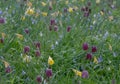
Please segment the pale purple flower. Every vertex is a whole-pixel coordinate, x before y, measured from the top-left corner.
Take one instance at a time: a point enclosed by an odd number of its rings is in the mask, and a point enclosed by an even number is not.
[[[102,62],[103,60],[102,56],[101,55],[98,59],[98,63]]]
[[[5,23],[5,19],[4,18],[0,18],[0,24],[4,24]]]
[[[82,78],[89,78],[89,74],[87,70],[83,70],[85,71],[82,71]]]

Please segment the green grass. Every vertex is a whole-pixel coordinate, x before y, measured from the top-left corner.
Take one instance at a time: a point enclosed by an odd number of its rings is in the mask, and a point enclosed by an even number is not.
[[[0,24],[0,34],[5,33],[6,35],[4,39],[4,43],[0,43],[0,84],[37,84],[36,78],[39,74],[45,81],[46,77],[45,74],[45,70],[49,67],[48,62],[48,57],[51,56],[56,63],[51,67],[53,72],[53,76],[49,79],[48,84],[113,84],[110,82],[114,79],[116,80],[116,84],[120,84],[120,75],[119,77],[120,71],[120,56],[119,58],[120,52],[120,28],[119,30],[120,24],[120,9],[119,5],[120,1],[118,0],[111,2],[108,0],[102,1],[98,4],[95,3],[95,0],[91,0],[91,7],[90,5],[91,11],[89,17],[83,17],[83,12],[80,11],[83,6],[87,6],[87,2],[90,0],[81,1],[83,0],[77,0],[75,1],[69,0],[69,3],[67,5],[65,4],[66,0],[52,0],[55,4],[52,5],[52,10],[48,9],[50,1],[42,0],[48,5],[42,6],[40,0],[30,0],[32,4],[32,8],[34,8],[35,13],[37,13],[40,15],[36,18],[35,15],[25,15],[26,9],[29,7],[25,3],[20,6],[20,3],[15,0],[0,0],[0,9],[3,13],[0,16],[6,18],[6,24]],[[89,78],[85,79],[81,77],[76,76],[72,69],[80,70],[80,67],[83,67],[83,70],[87,70],[89,73]],[[24,62],[23,59],[24,51],[23,53],[24,46],[30,46],[30,52],[27,54],[33,58],[29,63]],[[91,48],[94,44],[97,48],[97,52],[93,53],[93,57],[92,60],[86,60],[86,53],[91,52]],[[50,21],[51,19],[55,19],[58,27],[58,31],[49,31]],[[35,50],[37,50],[33,43],[37,41],[41,44],[40,50],[41,56],[36,58],[35,54]],[[12,70],[10,73],[6,73],[4,63],[1,61],[4,60],[10,64]],[[75,6],[79,8],[71,13],[70,12],[64,13],[64,8],[74,7]],[[83,42],[87,42],[89,45],[89,50],[85,52],[82,48]],[[97,64],[93,63],[94,55],[97,59],[102,56],[103,61]],[[16,35],[17,33],[23,35],[23,40],[19,39]],[[58,12],[62,13],[57,16],[52,16],[51,14],[60,11]],[[113,9],[107,4],[109,3],[115,5],[115,9]],[[40,12],[47,12],[48,14],[47,16],[43,16]],[[27,27],[30,31],[28,35],[24,31]],[[71,26],[70,32],[67,32],[67,26]],[[109,16],[113,16],[113,20],[109,22]],[[99,11],[104,10],[104,15],[101,15]],[[25,20],[21,20],[21,16],[25,16]],[[109,43],[112,47],[112,52],[109,48]],[[0,38],[2,38],[2,35],[0,35]],[[34,24],[32,23],[34,20]],[[92,27],[92,29],[89,28]]]

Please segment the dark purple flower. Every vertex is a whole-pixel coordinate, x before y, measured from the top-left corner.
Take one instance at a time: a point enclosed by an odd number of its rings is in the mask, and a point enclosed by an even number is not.
[[[88,50],[88,44],[86,43],[84,43],[82,47],[84,51],[85,50]]]
[[[97,51],[97,47],[96,46],[92,46],[92,52],[96,52]]]
[[[52,69],[47,69],[46,71],[46,75],[48,78],[52,76]]]
[[[67,32],[70,32],[71,28],[69,25],[67,28]]]
[[[82,70],[82,78],[88,78],[89,76],[89,75],[88,71],[84,70],[83,72]]]
[[[53,19],[51,19],[50,22],[51,25],[55,25],[55,20]]]
[[[81,10],[83,13],[85,11],[85,7],[82,7]]]
[[[8,73],[10,73],[12,71],[10,66],[9,65],[6,69],[5,67],[5,72]]]
[[[0,24],[4,24],[5,23],[5,19],[4,18],[0,18]]]
[[[4,39],[2,38],[0,38],[0,43],[4,43]]]
[[[66,13],[67,12],[67,8],[64,8],[64,12]]]
[[[91,6],[91,2],[88,2],[87,5],[90,6]]]
[[[24,53],[28,53],[30,51],[30,47],[29,46],[25,46],[24,49]]]
[[[85,10],[86,11],[87,11],[88,13],[89,9],[86,5]]]
[[[36,48],[40,49],[40,43],[39,42],[35,42],[34,44]]]
[[[35,54],[37,57],[41,55],[39,50],[37,50],[36,49]]]
[[[86,60],[87,59],[91,60],[92,58],[92,54],[88,53],[86,56]]]
[[[24,31],[27,35],[29,33],[29,29],[25,29]]]
[[[40,82],[41,84],[42,80],[41,76],[37,76],[37,77],[36,79],[39,84]]]
[[[49,6],[49,10],[52,10],[52,8],[53,7]]]

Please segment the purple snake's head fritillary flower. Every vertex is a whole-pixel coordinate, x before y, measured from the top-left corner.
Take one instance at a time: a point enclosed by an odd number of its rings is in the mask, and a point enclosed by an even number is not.
[[[82,7],[81,10],[83,13],[85,11],[85,7]]]
[[[71,28],[69,25],[67,28],[67,32],[70,32]]]
[[[40,83],[42,82],[42,80],[41,76],[37,76],[36,79],[37,82]]]
[[[96,52],[97,51],[97,47],[96,46],[92,46],[92,52]]]
[[[86,43],[84,43],[82,47],[84,51],[85,50],[88,50],[88,44]]]
[[[55,25],[55,20],[53,19],[51,19],[50,22],[51,25]]]
[[[24,53],[28,53],[30,51],[30,47],[29,46],[25,46],[24,49]]]
[[[29,29],[25,29],[24,31],[27,35],[29,33]]]
[[[84,70],[82,72],[82,78],[89,78],[89,74],[88,71]]]
[[[40,49],[40,43],[39,42],[35,42],[34,44],[36,48]]]
[[[49,10],[52,10],[52,8],[53,7],[49,6]]]
[[[48,78],[52,76],[52,69],[47,69],[46,71],[46,75]]]
[[[88,53],[86,56],[86,59],[91,60],[92,58],[92,54]]]
[[[90,6],[91,6],[91,2],[88,2],[87,5]]]
[[[39,57],[41,55],[39,50],[36,50],[35,53],[36,57]]]
[[[10,66],[9,65],[6,69],[5,67],[5,72],[8,73],[10,73],[12,71]]]
[[[4,18],[0,18],[0,24],[4,24],[5,23],[5,19]]]
[[[84,15],[84,17],[88,17],[89,16],[89,12],[85,12]]]
[[[67,8],[64,8],[64,13],[66,13],[68,11]]]
[[[86,6],[85,9],[86,13],[87,12],[89,11],[89,7]]]

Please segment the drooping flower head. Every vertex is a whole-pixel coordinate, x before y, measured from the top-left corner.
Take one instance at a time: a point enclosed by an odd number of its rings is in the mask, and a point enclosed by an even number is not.
[[[84,43],[82,47],[84,51],[85,50],[88,50],[88,44],[86,43]]]
[[[0,18],[0,24],[4,24],[5,23],[5,19],[4,18]]]
[[[46,75],[48,78],[52,76],[52,69],[47,69],[45,73],[46,73]]]
[[[42,81],[41,75],[40,77],[39,74],[36,78],[36,81],[39,83],[43,82]]]
[[[37,50],[36,49],[35,54],[37,57],[41,55],[39,50]]]
[[[25,29],[24,31],[27,35],[29,33],[29,29]]]
[[[30,51],[30,47],[29,46],[25,46],[24,49],[24,53],[28,53]]]
[[[12,71],[10,66],[9,66],[5,68],[5,72],[8,73],[10,73]]]
[[[69,25],[67,28],[67,32],[70,32],[71,28]]]
[[[82,78],[89,78],[89,74],[87,70],[83,70],[85,71],[82,71]]]
[[[92,52],[96,52],[97,51],[97,47],[96,46],[92,46]]]
[[[91,60],[92,59],[92,55],[93,54],[89,53],[86,55],[86,59]]]
[[[73,71],[76,75],[81,77],[82,76],[82,72],[75,69],[73,69]]]
[[[54,60],[49,56],[48,60],[48,64],[51,65],[55,64],[54,63]]]

